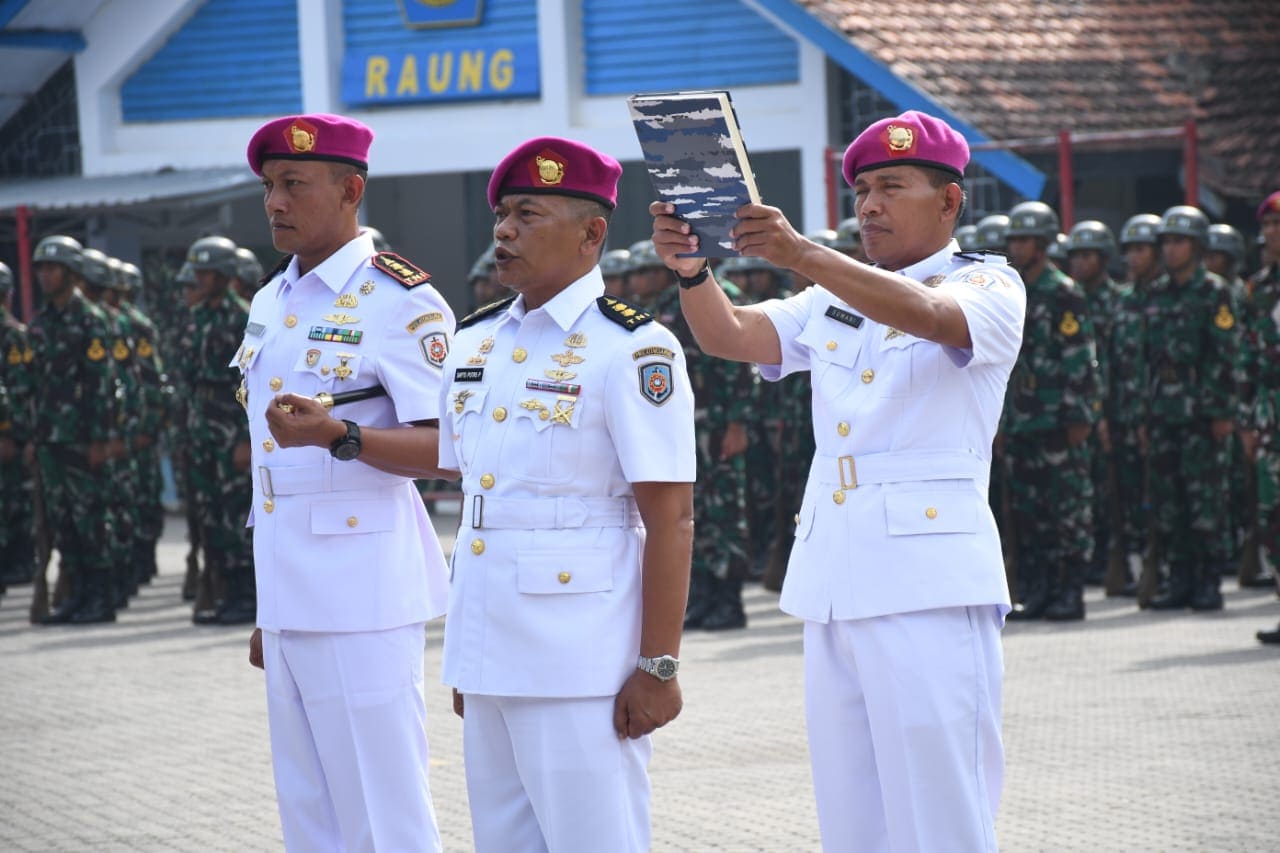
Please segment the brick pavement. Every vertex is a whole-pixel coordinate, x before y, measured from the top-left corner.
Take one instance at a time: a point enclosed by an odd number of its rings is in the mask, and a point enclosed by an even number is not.
[[[1275,734],[1280,692],[1280,650],[1257,646],[1252,631],[1276,624],[1280,609],[1270,592],[1238,591],[1229,583],[1226,611],[1208,615],[1138,613],[1129,601],[1105,601],[1091,591],[1089,621],[1076,625],[1018,624],[1006,629],[1005,735],[1010,769],[997,832],[1005,851],[1260,851],[1280,849],[1280,811],[1275,804],[1280,752]],[[245,663],[247,629],[193,627],[178,594],[184,551],[181,520],[171,516],[161,548],[162,574],[111,627],[33,628],[25,624],[30,587],[13,588],[0,602],[0,851],[248,851],[281,849],[271,776],[261,675]],[[812,851],[818,848],[802,721],[799,624],[776,611],[776,597],[755,587],[748,590],[749,630],[722,634],[691,633],[683,645],[685,713],[657,736],[653,767],[656,851]],[[427,691],[433,791],[447,851],[470,850],[459,722],[450,715],[446,689],[431,685]],[[437,621],[428,630],[428,678],[438,678],[442,625]]]

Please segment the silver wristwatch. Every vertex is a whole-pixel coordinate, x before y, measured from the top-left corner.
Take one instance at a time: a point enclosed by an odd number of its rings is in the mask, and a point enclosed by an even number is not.
[[[679,667],[679,660],[671,655],[663,655],[656,657],[648,657],[641,655],[638,659],[637,668],[664,682],[671,680],[676,677]]]

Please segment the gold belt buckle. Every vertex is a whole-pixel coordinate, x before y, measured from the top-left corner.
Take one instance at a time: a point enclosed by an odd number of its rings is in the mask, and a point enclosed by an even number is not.
[[[854,457],[850,455],[845,455],[838,458],[838,464],[840,484],[841,490],[851,490],[857,488],[856,466]]]

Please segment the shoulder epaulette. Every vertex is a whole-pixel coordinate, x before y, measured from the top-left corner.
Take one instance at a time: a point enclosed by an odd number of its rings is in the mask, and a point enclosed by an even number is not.
[[[283,272],[288,266],[293,258],[293,254],[285,254],[280,260],[274,268],[268,272],[258,281],[259,287],[265,286],[268,283],[275,277]]]
[[[598,308],[605,317],[622,326],[629,331],[633,331],[643,325],[654,320],[654,315],[624,300],[606,295],[599,297],[596,301]]]
[[[456,330],[462,330],[504,309],[516,299],[518,295],[514,294],[503,299],[485,305],[465,316],[456,324]]]
[[[1007,262],[1007,255],[1000,252],[981,250],[983,251],[962,251],[953,253],[953,257],[972,262],[981,263],[987,262],[986,255],[992,255],[996,256],[1002,260]]]
[[[406,288],[410,289],[426,282],[431,278],[429,274],[411,262],[392,252],[379,252],[373,256],[373,265],[389,275]]]

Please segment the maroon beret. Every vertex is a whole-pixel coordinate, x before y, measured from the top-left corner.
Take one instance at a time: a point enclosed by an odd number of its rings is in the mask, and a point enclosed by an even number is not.
[[[334,114],[309,114],[275,119],[265,124],[255,132],[248,145],[246,158],[255,174],[261,175],[263,161],[273,159],[329,161],[348,164],[363,169],[368,170],[368,151],[373,138],[371,129],[356,120]]]
[[[844,155],[842,173],[851,186],[859,173],[890,166],[913,165],[937,168],[961,178],[969,159],[969,149],[964,137],[940,119],[917,111],[908,111],[895,118],[882,119],[868,126],[849,146]]]
[[[1257,210],[1256,218],[1258,222],[1261,222],[1265,214],[1273,212],[1280,213],[1280,189],[1269,195],[1261,204]]]
[[[616,206],[618,180],[622,172],[620,164],[613,158],[576,141],[554,137],[539,137],[523,143],[503,158],[493,172],[488,185],[487,196],[490,207],[494,207],[503,195],[514,193],[554,194],[591,199],[602,203],[612,209]]]

